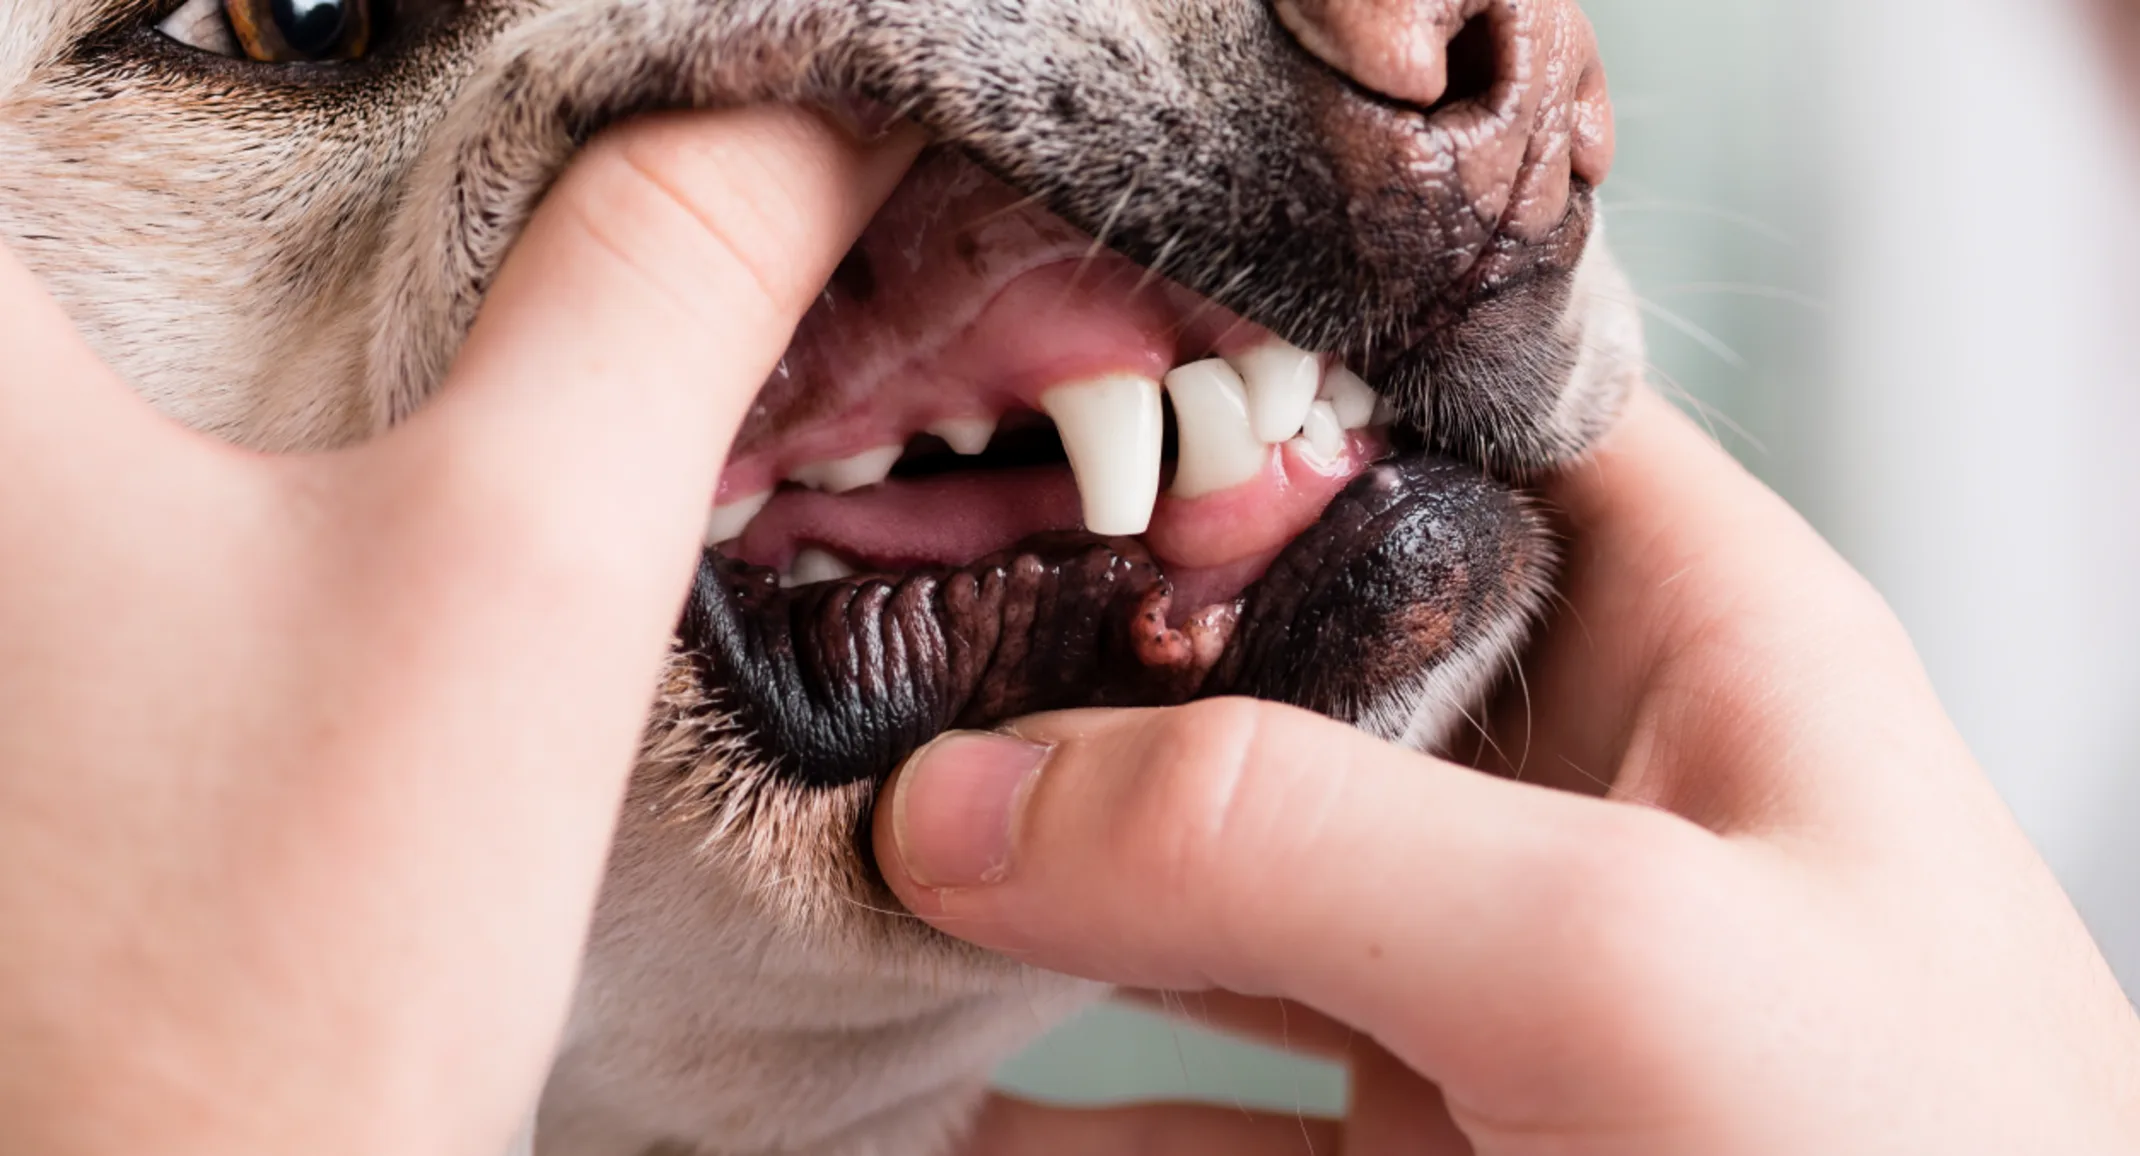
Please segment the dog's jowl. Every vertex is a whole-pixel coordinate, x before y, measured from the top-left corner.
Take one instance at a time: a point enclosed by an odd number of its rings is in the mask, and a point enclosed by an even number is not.
[[[238,443],[294,451],[360,440],[414,409],[437,383],[530,205],[590,133],[639,110],[773,100],[886,108],[925,126],[936,140],[844,263],[762,394],[709,507],[708,546],[631,789],[572,1020],[535,1131],[542,1154],[942,1154],[966,1124],[992,1066],[1090,997],[1088,987],[959,947],[899,913],[867,860],[861,830],[877,783],[943,728],[988,726],[1029,711],[1246,694],[1307,706],[1418,747],[1442,743],[1516,653],[1553,576],[1548,526],[1519,486],[1581,452],[1611,414],[1642,361],[1630,297],[1598,241],[1594,190],[1611,164],[1611,117],[1590,28],[1571,0],[124,0],[15,0],[0,10],[0,236],[58,294],[99,351],[168,414]]]

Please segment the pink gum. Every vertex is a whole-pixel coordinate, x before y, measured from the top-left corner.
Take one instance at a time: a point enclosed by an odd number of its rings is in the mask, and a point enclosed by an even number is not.
[[[716,502],[721,505],[770,490],[801,465],[843,459],[883,446],[900,445],[939,420],[998,417],[1020,411],[1041,411],[1040,396],[1057,385],[1122,373],[1157,380],[1184,361],[1233,352],[1269,338],[1269,332],[1166,282],[1156,281],[1122,258],[1103,252],[1088,260],[1058,261],[1017,277],[996,296],[971,325],[943,347],[921,353],[860,394],[860,403],[781,435],[775,444],[735,458],[726,467]]]

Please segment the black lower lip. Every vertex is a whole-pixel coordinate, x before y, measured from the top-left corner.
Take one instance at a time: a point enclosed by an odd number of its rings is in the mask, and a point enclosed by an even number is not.
[[[1161,706],[1224,694],[1280,701],[1356,723],[1383,700],[1522,618],[1553,564],[1540,516],[1520,494],[1472,468],[1424,454],[1379,463],[1352,482],[1241,598],[1237,623],[1221,649],[1154,644],[1154,615],[1172,594],[1164,574],[1137,542],[1083,534],[1045,535],[965,567],[781,590],[771,573],[707,552],[680,629],[681,646],[697,661],[712,708],[727,714],[729,739],[794,782],[829,787],[885,777],[916,749],[947,728],[987,728],[1030,713],[1086,707]]]

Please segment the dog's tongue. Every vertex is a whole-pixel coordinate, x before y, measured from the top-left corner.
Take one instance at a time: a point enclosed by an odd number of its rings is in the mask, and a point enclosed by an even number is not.
[[[1429,672],[1518,595],[1523,577],[1543,572],[1547,559],[1524,555],[1532,515],[1512,493],[1463,467],[1424,457],[1378,465],[1354,481],[1237,602],[1206,608],[1170,627],[1174,586],[1138,542],[1076,533],[1041,534],[972,565],[782,590],[772,572],[708,552],[683,627],[684,643],[700,660],[733,725],[796,779],[828,785],[883,777],[914,750],[948,728],[987,728],[1020,715],[1067,708],[1172,705],[1198,697],[1237,693],[1292,703],[1349,721],[1393,671]]]

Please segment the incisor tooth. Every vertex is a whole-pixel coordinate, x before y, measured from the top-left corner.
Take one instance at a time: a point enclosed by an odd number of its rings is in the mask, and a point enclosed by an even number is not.
[[[808,463],[790,470],[788,479],[809,488],[836,494],[860,489],[883,482],[904,452],[903,445],[889,445],[868,450],[844,459]]]
[[[1366,428],[1373,423],[1379,396],[1364,380],[1347,368],[1341,365],[1333,367],[1324,379],[1321,393],[1322,399],[1330,402],[1343,429],[1348,431]]]
[[[1345,448],[1346,434],[1334,405],[1327,401],[1317,401],[1311,408],[1303,427],[1302,438],[1318,460],[1326,464],[1334,464],[1342,455]]]
[[[1040,405],[1057,427],[1081,495],[1086,528],[1092,533],[1111,536],[1143,534],[1149,527],[1157,497],[1163,444],[1163,413],[1160,382],[1124,373],[1056,387],[1041,394]]]
[[[1317,357],[1275,337],[1228,359],[1244,380],[1248,395],[1253,429],[1260,440],[1269,445],[1281,444],[1299,433],[1321,386],[1321,367]]]
[[[768,490],[713,507],[706,525],[704,541],[707,546],[714,546],[740,537],[753,519],[762,511],[773,495]]]
[[[807,547],[798,551],[786,572],[781,575],[780,582],[783,587],[797,587],[838,580],[853,576],[857,571],[843,560],[824,550],[812,547]]]
[[[1268,463],[1271,449],[1253,433],[1248,396],[1240,375],[1223,360],[1211,359],[1176,368],[1164,379],[1175,412],[1178,442],[1177,465],[1170,493],[1179,498],[1193,498],[1226,490],[1258,476]]]
[[[997,419],[990,417],[945,418],[929,426],[925,431],[945,441],[955,453],[967,456],[979,455],[985,451],[992,440],[998,424]]]

